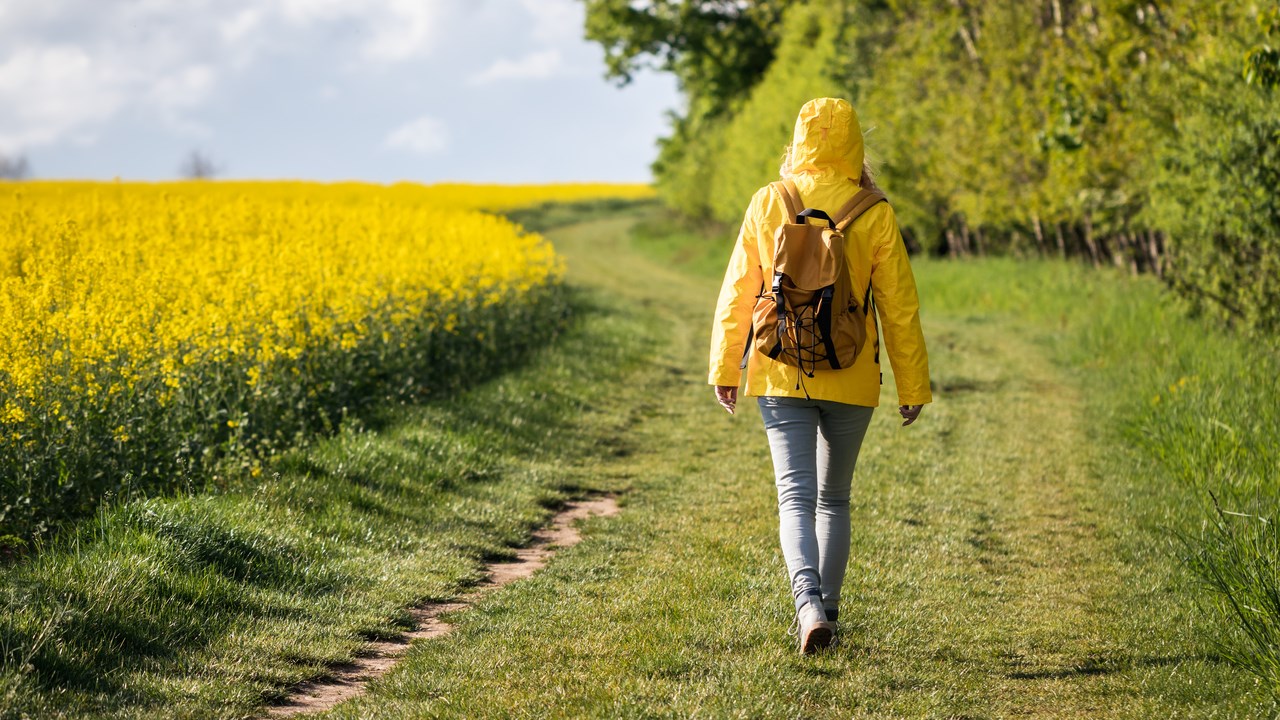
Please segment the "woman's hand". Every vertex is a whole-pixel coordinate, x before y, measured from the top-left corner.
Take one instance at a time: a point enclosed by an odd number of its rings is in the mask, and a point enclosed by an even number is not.
[[[738,390],[738,386],[721,386],[717,385],[715,388],[715,395],[718,403],[731,415],[735,412]]]
[[[923,405],[905,405],[899,407],[900,415],[904,418],[903,427],[908,426],[914,423],[917,419],[922,411]]]

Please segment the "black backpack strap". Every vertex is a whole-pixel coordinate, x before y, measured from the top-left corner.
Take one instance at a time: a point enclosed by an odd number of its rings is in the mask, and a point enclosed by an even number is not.
[[[840,364],[832,335],[832,304],[834,292],[834,286],[828,285],[822,289],[820,304],[815,320],[820,331],[827,362],[832,370],[842,369]]]
[[[776,309],[779,336],[786,334],[786,304],[782,289],[783,273],[775,271],[772,291]]]
[[[872,281],[869,279],[863,305],[864,311],[870,314],[873,318],[873,324],[875,331],[875,336],[874,340],[875,344],[875,364],[880,365],[880,354],[878,316],[874,303],[874,299],[872,291]],[[881,384],[883,384],[883,379],[881,375]]]

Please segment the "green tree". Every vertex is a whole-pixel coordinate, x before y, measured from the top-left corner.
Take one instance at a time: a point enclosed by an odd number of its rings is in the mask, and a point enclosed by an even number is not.
[[[745,95],[772,62],[778,38],[778,27],[785,10],[797,0],[651,0],[641,3],[630,0],[584,0],[586,7],[586,37],[604,47],[608,76],[626,84],[640,68],[651,67],[673,73],[682,89],[690,98],[705,102],[707,112],[714,115],[724,110],[732,101]]]

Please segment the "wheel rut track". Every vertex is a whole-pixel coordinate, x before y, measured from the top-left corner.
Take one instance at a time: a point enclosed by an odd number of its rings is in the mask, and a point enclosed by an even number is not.
[[[370,682],[390,671],[406,654],[414,643],[444,636],[454,628],[442,616],[470,607],[490,593],[513,582],[529,577],[546,566],[555,552],[575,545],[583,539],[576,525],[579,520],[591,517],[612,517],[620,512],[616,496],[603,495],[567,503],[548,525],[535,531],[529,544],[516,550],[515,560],[486,564],[486,578],[469,593],[455,600],[421,604],[408,610],[416,628],[394,639],[369,643],[362,656],[351,662],[331,667],[331,675],[326,678],[302,683],[294,687],[285,701],[269,708],[267,715],[274,718],[293,717],[328,710],[345,701],[361,695]]]

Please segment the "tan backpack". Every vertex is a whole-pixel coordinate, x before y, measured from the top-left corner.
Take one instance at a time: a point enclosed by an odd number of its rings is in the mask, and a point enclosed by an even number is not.
[[[863,188],[838,212],[836,221],[819,209],[805,209],[798,191],[790,180],[783,180],[770,186],[781,196],[789,221],[778,230],[773,261],[774,273],[771,286],[763,289],[753,314],[753,347],[770,358],[798,368],[810,378],[818,370],[850,368],[866,343],[865,321],[868,312],[874,313],[870,282],[860,306],[854,295],[844,253],[845,230],[859,217],[877,203],[888,200],[879,189]],[[826,226],[808,224],[810,218],[825,221]]]

